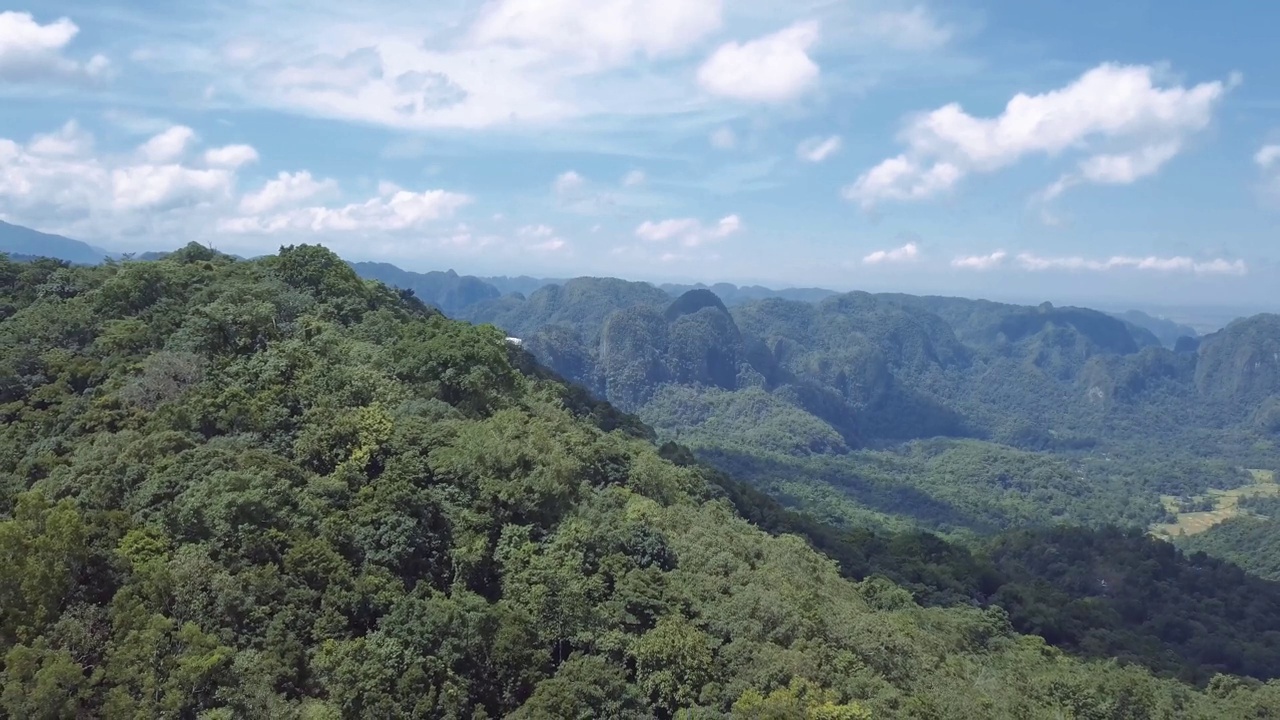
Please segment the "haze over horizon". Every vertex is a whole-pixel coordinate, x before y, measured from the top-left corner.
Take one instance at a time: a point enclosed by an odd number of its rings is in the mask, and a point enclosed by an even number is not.
[[[55,1],[0,11],[0,91],[8,110],[0,125],[0,219],[121,251],[170,249],[195,239],[238,254],[261,254],[295,242],[321,242],[353,260],[375,260],[418,271],[454,268],[467,275],[610,275],[644,280],[805,286],[1066,301],[1272,306],[1280,271],[1273,243],[1280,225],[1280,77],[1268,50],[1280,9],[1235,2],[1215,9],[1087,2],[1067,8],[961,3],[593,0],[456,2],[420,9],[385,3],[266,8],[242,1],[161,11],[139,1]]]

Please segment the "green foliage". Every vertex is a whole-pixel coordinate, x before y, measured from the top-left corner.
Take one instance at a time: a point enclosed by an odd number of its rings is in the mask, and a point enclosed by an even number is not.
[[[701,467],[679,448],[656,449],[638,422],[534,369],[494,328],[450,322],[405,294],[361,280],[332,253],[305,245],[259,261],[237,262],[195,246],[153,262],[70,268],[56,263],[0,264],[0,382],[0,709],[6,717],[252,718],[743,717],[1049,717],[1088,711],[1120,716],[1246,717],[1280,712],[1280,699],[1272,686],[1219,679],[1209,693],[1112,664],[1078,662],[1011,630],[1006,616],[991,608],[921,608],[888,579],[853,584],[840,567],[910,558],[913,583],[955,597],[964,575],[984,576],[980,562],[928,535],[892,541],[819,525]],[[840,565],[818,553],[795,531],[840,558]],[[742,516],[780,533],[771,537]]]

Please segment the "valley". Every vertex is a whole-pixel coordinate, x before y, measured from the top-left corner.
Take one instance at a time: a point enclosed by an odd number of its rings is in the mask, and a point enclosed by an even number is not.
[[[1194,496],[1162,496],[1161,500],[1169,514],[1176,516],[1176,522],[1155,524],[1151,531],[1158,537],[1171,541],[1205,532],[1213,527],[1233,518],[1244,516],[1263,521],[1270,519],[1241,509],[1241,501],[1246,498],[1272,497],[1280,494],[1280,486],[1275,482],[1274,471],[1253,469],[1247,471],[1253,478],[1252,484],[1230,490],[1209,489],[1206,494]]]

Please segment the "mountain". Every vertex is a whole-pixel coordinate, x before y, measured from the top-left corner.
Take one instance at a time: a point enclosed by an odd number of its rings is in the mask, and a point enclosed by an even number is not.
[[[851,555],[866,544],[788,513],[671,447],[655,448],[643,427],[558,381],[495,330],[448,320],[408,294],[359,279],[349,265],[324,249],[302,246],[243,263],[194,244],[159,261],[71,269],[0,261],[0,413],[0,655],[0,706],[7,717],[552,718],[1188,717],[1264,717],[1280,712],[1280,686],[1215,674],[1206,691],[1111,661],[1079,661],[1013,629],[999,605],[922,608],[909,592],[882,578],[852,581],[800,536]],[[939,564],[965,555],[919,536],[890,544],[892,556]],[[1252,595],[1251,614],[1270,607],[1272,586],[1236,583],[1215,569],[1204,585]],[[1238,665],[1245,653],[1197,634],[1215,617],[1195,616],[1185,628],[1197,644]],[[1039,619],[1062,581],[1036,596],[1011,588],[1018,612]],[[723,311],[694,297],[674,320]],[[1084,621],[1111,606],[1084,602],[1075,614]],[[1121,641],[1128,636],[1100,634],[1084,644]],[[1205,607],[1247,610],[1215,598]],[[1268,657],[1250,645],[1251,663]]]
[[[25,227],[14,225],[0,221],[0,252],[16,255],[51,257],[78,264],[96,264],[102,262],[104,258],[112,256],[109,252],[82,242],[61,236],[43,233]]]
[[[528,276],[518,276],[514,277],[502,276],[480,278],[485,282],[497,288],[502,295],[515,294],[526,296],[548,285],[554,285],[563,284],[564,279],[554,279],[536,278]]]
[[[1171,349],[1175,347],[1179,340],[1186,337],[1195,338],[1200,334],[1193,328],[1166,318],[1152,316],[1144,312],[1136,310],[1130,310],[1123,313],[1114,314],[1116,317],[1129,323],[1146,329],[1155,335],[1163,346]]]
[[[727,305],[732,306],[755,300],[770,298],[777,298],[807,302],[817,302],[831,296],[838,294],[834,291],[818,288],[789,288],[778,290],[756,285],[740,287],[729,283],[719,283],[709,286],[702,284],[691,285],[685,284],[663,284],[659,286],[674,298],[690,291],[702,289],[711,291]]]
[[[668,301],[650,285],[595,278],[568,281],[524,299],[512,295],[477,306],[464,318],[492,323],[524,339],[526,348],[556,372],[694,448],[698,456],[800,508],[846,526],[917,527],[958,535],[1061,523],[1152,526],[1169,521],[1165,496],[1195,496],[1250,484],[1246,469],[1270,466],[1275,428],[1280,426],[1280,395],[1271,351],[1280,330],[1264,315],[1168,350],[1150,330],[1099,311],[1050,305],[1022,306],[965,299],[853,292],[812,303],[771,298],[731,306],[703,287]]]
[[[422,301],[447,313],[455,313],[478,303],[497,298],[502,294],[498,289],[476,277],[458,275],[455,271],[421,273],[409,272],[390,264],[364,262],[351,264],[356,272],[362,277],[379,281],[391,286],[412,291]]]

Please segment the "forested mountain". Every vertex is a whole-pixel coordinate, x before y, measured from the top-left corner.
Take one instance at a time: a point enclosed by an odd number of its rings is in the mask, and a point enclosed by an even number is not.
[[[1010,628],[1010,615],[998,607],[921,608],[889,581],[841,579],[837,565],[785,530],[838,550],[857,547],[856,538],[789,514],[674,448],[655,449],[641,425],[557,381],[491,328],[449,321],[406,293],[361,280],[337,256],[316,247],[284,248],[279,255],[243,263],[194,245],[161,260],[74,267],[50,261],[0,265],[0,707],[8,717],[371,718],[775,718],[1268,717],[1280,712],[1280,685],[1217,675],[1203,692],[1114,662],[1080,662]],[[1057,597],[1048,591],[1012,606],[1025,615]],[[897,545],[883,556],[942,559]],[[1250,588],[1260,601],[1275,596],[1266,584]],[[671,321],[723,310],[708,305]],[[1049,586],[1068,593],[1066,576]]]
[[[1258,316],[1168,349],[1147,329],[1098,311],[1049,305],[1031,307],[953,298],[848,293],[813,303],[771,298],[729,306],[704,287],[670,300],[650,285],[605,279],[580,279],[540,290],[527,299],[510,295],[462,311],[468,319],[495,324],[525,340],[525,347],[562,375],[626,410],[637,412],[667,437],[679,437],[708,459],[798,505],[834,519],[893,526],[901,517],[937,530],[986,532],[1023,522],[1143,525],[1160,521],[1167,513],[1159,497],[1234,488],[1249,481],[1239,468],[1265,467],[1274,460],[1273,439],[1279,424],[1280,317]],[[946,483],[969,459],[1006,451],[940,441],[933,470],[918,467],[912,441],[945,437],[996,442],[1033,453],[1021,465],[1039,480]],[[911,487],[929,502],[899,502],[884,499]],[[1047,492],[1067,499],[1060,507],[1044,503]],[[1058,487],[1044,484],[1061,475]],[[1010,511],[1021,502],[1029,511]]]

